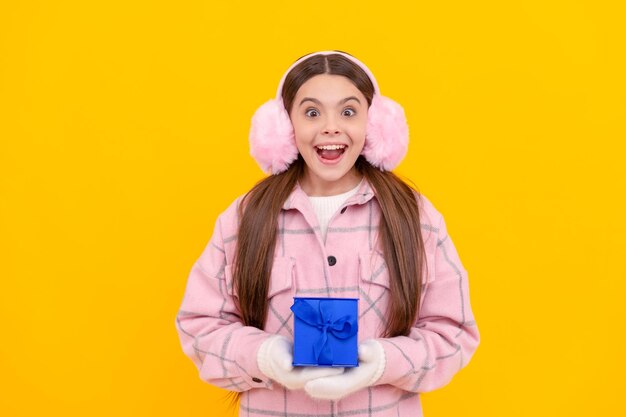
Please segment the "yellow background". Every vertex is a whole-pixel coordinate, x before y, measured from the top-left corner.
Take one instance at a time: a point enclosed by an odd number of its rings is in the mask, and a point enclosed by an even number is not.
[[[201,381],[191,361],[183,355],[173,324],[190,269],[210,237],[216,215],[264,175],[248,153],[249,120],[257,107],[274,96],[280,76],[295,59],[314,50],[342,49],[365,61],[376,75],[383,94],[403,104],[411,130],[410,150],[396,172],[413,180],[443,214],[470,278],[471,301],[483,340],[472,361],[448,386],[422,396],[426,416],[626,416],[624,398],[626,309],[624,148],[626,115],[624,8],[619,1],[412,1],[400,2],[276,1],[272,2],[146,1],[3,1],[0,5],[0,341],[0,416],[137,416],[228,415],[224,392]]]

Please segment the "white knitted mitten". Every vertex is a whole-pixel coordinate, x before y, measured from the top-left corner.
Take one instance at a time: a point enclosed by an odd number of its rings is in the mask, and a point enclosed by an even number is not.
[[[333,376],[319,378],[306,383],[304,388],[308,395],[314,398],[328,400],[338,400],[361,389],[365,388],[374,384],[382,375],[385,369],[386,363],[384,348],[378,341],[371,339],[360,343],[358,347],[359,367],[349,368],[341,374]]]
[[[294,345],[288,339],[280,335],[276,335],[270,337],[261,344],[257,354],[257,363],[260,370],[269,378],[291,390],[304,388],[305,384],[317,378],[333,376],[338,375],[344,372],[344,367],[293,367],[292,363],[293,359],[292,346]]]

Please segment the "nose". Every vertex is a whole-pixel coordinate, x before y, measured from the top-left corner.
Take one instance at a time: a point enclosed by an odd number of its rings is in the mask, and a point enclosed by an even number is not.
[[[337,123],[336,119],[333,117],[327,117],[326,120],[322,133],[325,135],[336,135],[340,133],[340,130]]]

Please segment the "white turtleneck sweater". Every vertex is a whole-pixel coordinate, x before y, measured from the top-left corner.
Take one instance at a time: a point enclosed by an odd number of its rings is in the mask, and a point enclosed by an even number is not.
[[[320,226],[323,241],[325,242],[328,223],[333,215],[345,201],[357,192],[363,180],[354,188],[344,193],[330,196],[309,196],[309,199],[317,215]]]

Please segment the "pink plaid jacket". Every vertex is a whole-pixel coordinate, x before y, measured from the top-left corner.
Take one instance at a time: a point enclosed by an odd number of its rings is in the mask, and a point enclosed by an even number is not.
[[[419,200],[421,226],[426,252],[428,272],[423,282],[419,316],[408,336],[379,338],[386,322],[385,312],[390,298],[389,277],[377,238],[377,227],[381,213],[370,184],[364,179],[357,193],[347,200],[331,219],[328,226],[326,242],[322,240],[316,215],[304,191],[297,185],[285,203],[278,219],[278,235],[269,291],[269,311],[265,330],[245,326],[241,323],[232,284],[232,263],[236,245],[238,220],[236,209],[242,197],[238,198],[218,217],[212,237],[191,269],[182,303],[175,324],[184,352],[198,368],[200,379],[224,389],[241,392],[240,416],[422,416],[419,392],[431,391],[446,385],[456,373],[468,363],[479,343],[479,334],[470,305],[467,275],[447,230],[443,217],[423,194]],[[359,341],[377,337],[385,351],[387,364],[383,374],[376,384],[337,401],[312,400],[303,390],[288,390],[265,377],[257,366],[257,351],[261,343],[272,334],[281,334],[293,340],[293,317],[290,309],[294,296],[359,297]]]

